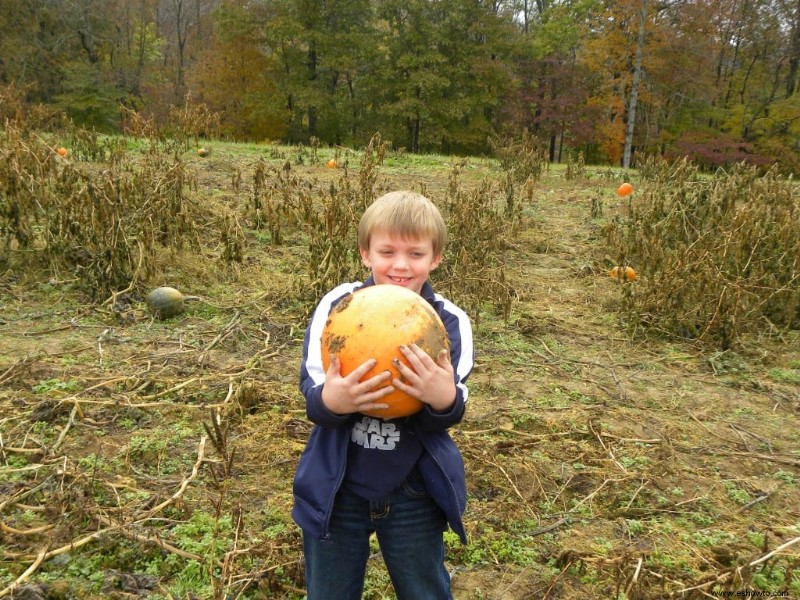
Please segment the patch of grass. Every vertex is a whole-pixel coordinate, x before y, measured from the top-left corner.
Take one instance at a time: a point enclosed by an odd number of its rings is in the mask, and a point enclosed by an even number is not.
[[[78,380],[72,379],[65,381],[57,378],[53,378],[42,381],[39,383],[31,387],[34,394],[48,394],[54,392],[62,392],[73,393],[81,390],[83,387],[82,383]]]
[[[730,499],[738,504],[742,505],[746,504],[752,500],[751,495],[745,490],[739,487],[732,481],[724,481],[723,484]]]
[[[769,592],[786,591],[787,571],[782,565],[775,565],[771,566],[764,566],[752,575],[752,584],[756,589]]]
[[[6,458],[5,465],[0,466],[0,476],[6,481],[12,482],[21,481],[25,481],[27,477],[26,471],[19,471],[29,465],[28,459],[23,455],[9,454]]]
[[[646,456],[619,456],[618,458],[621,464],[628,469],[634,470],[647,469],[650,465],[650,459]]]
[[[735,536],[728,532],[712,529],[701,529],[691,533],[685,532],[681,537],[691,543],[703,547],[713,547],[723,544],[730,544],[737,540]]]
[[[449,554],[467,566],[474,566],[488,564],[498,564],[515,565],[521,567],[530,566],[536,562],[537,546],[533,538],[525,534],[525,530],[530,528],[524,523],[520,524],[510,523],[508,529],[499,530],[489,525],[482,526],[479,531],[470,537],[469,543],[466,547],[462,546],[457,535],[450,531],[445,534],[445,543]]]
[[[97,362],[97,358],[96,354],[83,353],[77,355],[67,354],[61,357],[60,362],[63,367],[68,368],[93,364]]]
[[[779,383],[800,384],[800,368],[794,368],[786,369],[778,367],[768,370],[768,376],[774,381]]]
[[[209,321],[216,321],[220,317],[227,317],[219,308],[206,302],[196,301],[197,302],[192,302],[187,305],[187,313],[194,317]]]
[[[510,416],[515,428],[519,430],[528,430],[540,422],[540,417],[531,411],[513,411]]]
[[[592,543],[591,548],[593,554],[601,556],[607,556],[614,550],[614,546],[613,542],[607,539],[603,538],[595,538]]]
[[[635,519],[625,519],[625,525],[628,532],[631,537],[636,537],[642,535],[646,530],[646,525],[643,521]]]
[[[84,472],[92,474],[102,473],[113,474],[118,473],[121,465],[116,461],[107,459],[99,455],[92,453],[78,459],[77,464]]]
[[[798,481],[793,473],[783,470],[778,470],[772,474],[772,477],[777,480],[785,482],[791,484],[797,484]]]

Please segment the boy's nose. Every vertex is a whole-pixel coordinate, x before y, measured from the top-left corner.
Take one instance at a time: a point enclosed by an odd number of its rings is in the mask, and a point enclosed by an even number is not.
[[[395,259],[394,263],[394,267],[397,269],[404,269],[408,268],[408,262],[405,257],[401,256],[398,255]]]

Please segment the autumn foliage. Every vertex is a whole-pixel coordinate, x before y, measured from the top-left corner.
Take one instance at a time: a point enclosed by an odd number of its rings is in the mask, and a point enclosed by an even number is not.
[[[689,2],[650,3],[642,1],[545,3],[479,2],[370,2],[358,0],[337,3],[194,0],[189,11],[186,2],[139,2],[133,11],[126,0],[93,3],[89,25],[82,3],[5,1],[0,23],[0,80],[25,86],[27,100],[62,108],[79,125],[105,132],[119,132],[125,125],[124,109],[143,113],[164,125],[188,95],[220,116],[217,133],[233,140],[308,144],[314,137],[326,145],[364,146],[376,130],[410,153],[487,154],[490,136],[525,131],[543,140],[547,160],[563,162],[570,153],[582,153],[587,163],[628,164],[632,155],[689,156],[706,169],[743,160],[759,166],[777,161],[785,173],[799,165],[800,14],[793,3]]]

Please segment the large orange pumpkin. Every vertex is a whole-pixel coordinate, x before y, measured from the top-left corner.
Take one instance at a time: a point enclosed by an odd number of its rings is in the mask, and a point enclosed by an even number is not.
[[[378,362],[361,380],[366,380],[384,371],[390,371],[393,378],[402,378],[392,361],[397,358],[409,367],[408,362],[399,350],[400,345],[416,344],[435,360],[442,350],[449,350],[449,339],[442,321],[430,304],[417,293],[399,286],[385,284],[365,287],[344,298],[331,312],[324,328],[321,340],[323,364],[326,372],[330,363],[329,354],[337,355],[341,363],[341,374],[345,376],[369,359],[374,358]],[[385,419],[408,416],[422,409],[424,403],[397,389],[379,401],[390,406],[385,409],[363,411],[368,415]]]

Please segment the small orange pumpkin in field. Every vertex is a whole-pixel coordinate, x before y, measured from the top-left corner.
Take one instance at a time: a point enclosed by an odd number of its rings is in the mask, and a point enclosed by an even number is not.
[[[58,147],[56,150],[56,152],[59,156],[63,157],[67,155],[68,154],[68,150],[66,148],[62,147]]]
[[[338,162],[335,158],[331,158],[326,164],[327,168],[329,168],[334,169],[339,167]]]
[[[609,277],[622,281],[624,280],[631,281],[635,281],[637,277],[636,273],[634,269],[628,266],[624,267],[615,266],[609,273]]]
[[[323,366],[327,372],[330,362],[329,354],[337,355],[341,363],[341,373],[344,377],[372,357],[378,362],[361,380],[366,380],[385,371],[391,372],[393,378],[401,378],[400,373],[393,363],[394,358],[409,366],[408,362],[399,350],[399,346],[415,343],[435,360],[442,350],[449,350],[449,339],[442,321],[431,305],[417,293],[402,287],[389,284],[361,288],[343,299],[333,308],[325,325],[321,339]],[[365,411],[367,415],[387,419],[407,416],[415,413],[423,408],[424,403],[397,389],[378,402],[389,404],[389,408]]]
[[[626,196],[633,192],[633,186],[629,183],[625,182],[620,185],[617,191],[617,194],[622,197]]]

